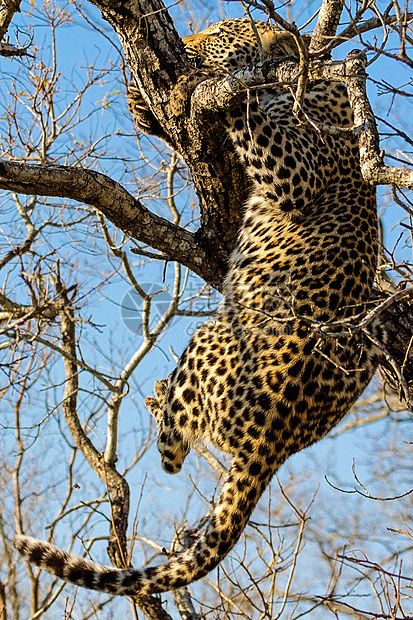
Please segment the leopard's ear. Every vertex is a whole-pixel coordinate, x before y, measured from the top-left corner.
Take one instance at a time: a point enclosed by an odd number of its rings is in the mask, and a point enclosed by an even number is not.
[[[264,52],[267,55],[274,58],[286,56],[298,56],[298,48],[294,36],[289,32],[279,30],[281,31],[270,31],[260,34]],[[307,48],[309,46],[311,39],[310,35],[301,35]]]

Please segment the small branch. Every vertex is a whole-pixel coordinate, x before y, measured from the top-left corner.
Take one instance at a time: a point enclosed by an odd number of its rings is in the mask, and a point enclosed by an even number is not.
[[[0,306],[5,310],[0,313],[0,323],[5,320],[26,318],[28,320],[34,316],[54,321],[59,311],[54,300],[50,300],[46,303],[40,304],[36,306],[30,305],[19,304],[7,298],[4,294],[0,292]]]
[[[61,319],[62,349],[66,354],[63,358],[66,378],[63,402],[62,406],[66,422],[76,444],[83,454],[89,464],[101,479],[103,474],[100,455],[86,434],[81,424],[77,414],[78,372],[78,366],[76,362],[75,318],[72,305],[66,293],[58,275],[57,282],[57,289],[61,296],[63,302],[60,315]]]
[[[35,336],[31,333],[19,329],[18,334],[18,339],[23,339],[30,342],[35,341],[54,351],[59,355],[66,358],[70,361],[74,363],[80,368],[91,374],[93,376],[103,384],[109,392],[113,392],[115,389],[114,385],[105,377],[108,377],[113,380],[109,375],[104,375],[92,367],[87,364],[82,360],[77,358],[73,358],[62,348],[58,346],[52,341],[37,334]],[[3,331],[8,336],[15,337],[15,334],[9,325],[8,328]]]
[[[0,55],[4,57],[14,57],[31,56],[27,50],[29,48],[18,48],[11,44],[7,43],[0,43]]]
[[[396,303],[403,300],[413,300],[413,289],[409,288],[407,289],[401,290],[386,298],[380,303],[367,313],[359,325],[359,329],[363,329],[367,328],[370,323],[377,318],[377,316],[389,308]]]
[[[0,259],[0,269],[3,269],[5,265],[12,261],[15,257],[24,255],[29,250],[41,231],[34,229],[29,232],[26,238],[22,244],[15,246]]]
[[[375,562],[373,562],[364,557],[361,559],[345,555],[337,554],[337,558],[344,562],[346,561],[351,564],[355,564],[359,566],[363,566],[369,570],[373,570],[378,572],[384,575],[406,581],[410,583],[412,579],[411,576],[403,575],[385,570],[384,568]],[[406,617],[405,620],[409,620]]]
[[[399,17],[394,15],[382,15],[382,16],[369,19],[361,23],[353,23],[337,35],[334,41],[330,42],[329,49],[331,49],[355,37],[356,36],[375,29],[383,27],[383,25],[393,26],[399,22]],[[407,13],[406,17],[409,21],[413,19],[413,13]]]
[[[353,458],[353,463],[352,468],[353,474],[356,481],[363,490],[362,492],[355,488],[356,493],[363,496],[363,497],[377,501],[387,502],[388,501],[393,501],[404,497],[413,493],[413,488],[401,494],[396,495],[387,497],[380,497],[372,495],[362,483],[357,475],[356,470],[355,460]]]
[[[199,455],[203,457],[212,468],[221,476],[225,476],[228,472],[228,470],[215,456],[207,447],[200,443],[199,444],[195,444],[194,448]]]
[[[317,492],[316,490],[310,502],[305,510],[303,511],[299,509],[290,501],[277,477],[277,481],[282,495],[294,511],[299,523],[299,530],[290,569],[289,574],[285,588],[282,602],[277,614],[273,620],[277,620],[282,617],[285,608],[289,599],[290,591],[296,569],[298,558],[302,544],[304,532],[306,524],[309,519],[308,513],[314,502]]]

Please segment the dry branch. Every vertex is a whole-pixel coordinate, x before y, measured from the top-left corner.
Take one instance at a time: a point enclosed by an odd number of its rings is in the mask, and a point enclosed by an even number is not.
[[[66,166],[48,165],[33,165],[4,161],[0,162],[0,188],[28,195],[57,196],[72,199],[93,206],[106,216],[113,224],[130,236],[162,252],[161,259],[179,261],[212,283],[216,282],[221,267],[218,259],[213,257],[205,248],[205,244],[193,234],[161,217],[150,212],[121,185],[105,175],[91,170]]]
[[[366,93],[366,74],[365,70],[367,59],[364,52],[355,51],[348,55],[345,62],[346,72],[345,82],[347,86],[350,103],[353,110],[355,124],[361,128],[358,138],[359,142],[361,171],[365,180],[375,185],[388,184],[393,184],[413,190],[413,171],[405,168],[386,166],[383,161],[383,155],[380,150],[379,141],[379,136],[374,115]]]
[[[0,7],[0,40],[1,42],[6,33],[13,17],[16,12],[20,12],[20,5],[22,0],[3,0]]]
[[[344,5],[343,0],[323,0],[317,22],[311,39],[310,52],[316,52],[328,44],[334,39]]]
[[[126,481],[117,471],[114,465],[105,463],[101,455],[96,449],[86,434],[81,424],[77,413],[78,369],[76,362],[76,347],[75,318],[72,304],[58,278],[57,289],[64,303],[61,310],[62,347],[68,355],[63,358],[66,377],[63,405],[65,420],[75,442],[94,471],[105,484],[110,498],[111,512],[111,522],[108,551],[109,555],[114,566],[120,568],[126,568],[126,558],[128,558],[126,533],[128,524],[129,504],[129,487]],[[171,620],[170,616],[164,611],[158,598],[152,597],[137,597],[136,602],[147,617],[153,620]]]
[[[29,55],[28,52],[28,48],[18,48],[12,44],[6,43],[0,43],[0,55],[4,57],[20,57]]]

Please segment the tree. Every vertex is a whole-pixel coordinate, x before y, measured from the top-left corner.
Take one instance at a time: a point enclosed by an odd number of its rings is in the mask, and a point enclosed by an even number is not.
[[[10,92],[3,106],[3,155],[0,165],[0,186],[12,194],[5,204],[2,305],[4,362],[4,467],[13,483],[15,529],[26,532],[38,522],[50,522],[49,535],[58,537],[61,524],[74,535],[65,546],[82,537],[88,549],[109,532],[109,556],[116,566],[128,565],[127,534],[139,539],[141,524],[131,524],[129,471],[144,460],[154,436],[141,407],[132,451],[119,416],[136,402],[131,390],[152,392],[153,377],[142,378],[136,373],[176,315],[187,317],[185,325],[209,313],[215,302],[214,293],[182,268],[186,267],[219,290],[239,224],[248,181],[229,143],[215,141],[221,131],[218,111],[230,105],[240,81],[200,84],[192,96],[182,88],[188,69],[184,50],[168,13],[160,2],[94,2],[112,28],[100,20],[95,12],[76,5],[70,9],[45,2],[22,19],[29,36],[26,47],[7,43],[2,52],[23,58],[17,72],[10,68]],[[309,55],[304,49],[299,63],[281,61],[242,72],[242,85],[252,86],[269,79],[287,81],[300,76],[302,91],[307,79],[339,77],[345,79],[354,101],[355,126],[359,127],[362,165],[374,183],[392,182],[394,200],[411,214],[409,200],[402,188],[412,186],[408,152],[401,158],[405,167],[401,170],[383,168],[374,121],[365,92],[364,64],[351,57],[337,64],[324,59],[331,50],[353,37],[381,63],[386,57],[396,65],[411,66],[408,28],[412,15],[395,4],[380,13],[363,3],[353,12],[339,3],[324,1],[317,19]],[[291,605],[297,605],[297,614],[311,613],[314,604],[337,610],[336,614],[369,613],[335,599],[340,572],[318,528],[310,536],[328,560],[332,584],[323,600],[291,590],[312,496],[301,498],[299,492],[289,514],[287,501],[250,526],[250,543],[238,552],[239,571],[233,576],[230,562],[220,569],[227,577],[205,592],[196,586],[194,594],[220,613],[276,616],[290,613]],[[401,290],[372,311],[382,315],[394,337],[382,359],[408,403],[409,393],[412,325],[407,291]],[[10,507],[7,501],[1,527],[8,573],[0,595],[15,618],[46,616],[62,586],[50,580],[44,591],[37,572],[27,567],[30,583],[30,610],[23,604],[15,565],[10,556]],[[128,65],[146,102],[156,111],[158,123],[186,165],[170,151],[160,152],[160,143],[141,138],[136,149],[130,135],[121,135],[115,126],[127,127],[128,121],[114,114],[115,106],[127,107],[118,92],[128,79]],[[102,327],[107,317],[91,317],[91,307],[121,271],[132,290],[122,303],[124,317],[142,336],[127,351],[117,335]],[[108,41],[111,54],[103,62],[99,54],[82,69],[59,69],[59,29],[79,29],[79,20]],[[388,617],[402,617],[398,573],[356,561],[368,580],[375,569],[383,581],[383,599],[377,598]],[[146,258],[163,262],[169,284],[150,285],[136,275]],[[29,18],[50,28],[51,56],[30,40]],[[199,474],[194,486],[208,497],[223,467],[215,456],[203,451],[216,476],[208,482]],[[396,250],[383,255],[382,272],[389,266],[408,282],[410,265],[397,259]],[[273,20],[299,37],[298,29],[275,11],[271,3],[247,2],[247,7],[265,9]],[[388,79],[380,81],[381,90],[395,100],[409,95],[410,83],[398,89]],[[136,602],[149,617],[168,617],[156,598]],[[187,594],[177,591],[175,603],[182,616],[196,617]],[[195,188],[202,223],[196,231],[192,206],[187,169]],[[69,481],[64,496],[60,484],[58,506],[54,506],[49,491],[69,470]],[[105,618],[116,612],[97,597],[83,606],[83,617],[105,604]],[[295,528],[295,535],[274,541],[275,521]],[[78,485],[93,485],[90,499],[73,500]],[[399,129],[385,120],[393,136],[409,141],[409,126]],[[96,116],[103,109],[108,115],[105,130],[96,136]],[[18,5],[7,5],[1,18],[5,32]],[[98,109],[90,101],[103,83],[107,86]],[[45,498],[47,510],[56,515],[51,519],[40,513],[38,495]],[[367,38],[379,28],[384,30],[382,45]],[[10,449],[10,427],[16,428],[16,458]],[[160,201],[169,206],[168,218],[154,213]],[[56,476],[44,483],[45,469],[56,468]],[[119,36],[127,64],[123,60],[114,32]],[[197,17],[196,7],[187,7],[187,15]],[[398,54],[391,50],[395,40],[401,43]],[[394,586],[396,597],[392,602],[388,586]],[[97,479],[89,477],[85,464],[92,469]],[[44,462],[30,456],[48,454]],[[141,320],[135,319],[134,309],[141,311]],[[133,241],[137,258],[128,250]],[[183,534],[175,537],[174,544],[181,543]],[[342,560],[347,568],[355,558]],[[69,602],[65,618],[73,613]],[[350,593],[351,577],[345,583]]]

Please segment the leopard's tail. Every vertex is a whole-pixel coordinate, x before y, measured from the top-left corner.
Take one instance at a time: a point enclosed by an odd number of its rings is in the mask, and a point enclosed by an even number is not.
[[[136,570],[131,568],[124,570],[97,564],[87,559],[70,554],[46,542],[24,536],[16,536],[14,544],[19,553],[29,561],[62,579],[80,586],[112,594],[132,596],[163,592],[186,585],[201,578],[218,565],[237,542],[258,500],[268,483],[274,471],[274,467],[268,468],[263,458],[255,460],[234,457],[217,503],[205,529],[196,537],[190,547],[174,556],[164,565]]]

